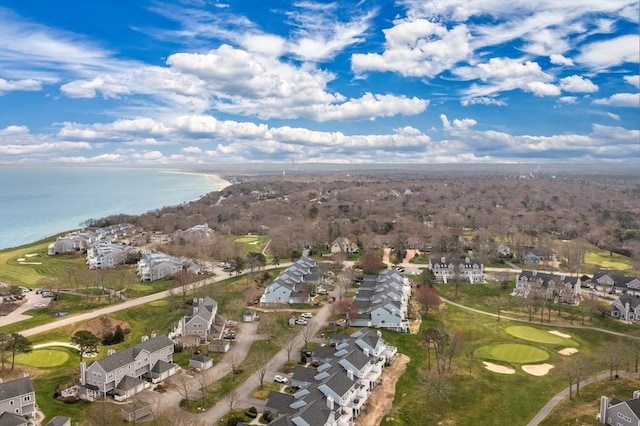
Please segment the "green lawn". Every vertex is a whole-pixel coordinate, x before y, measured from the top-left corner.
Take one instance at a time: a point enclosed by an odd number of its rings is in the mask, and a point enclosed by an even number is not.
[[[566,338],[555,335],[547,331],[528,326],[511,326],[504,328],[506,332],[515,337],[525,340],[538,343],[553,345],[560,345],[572,347],[577,346],[577,342],[569,338]]]
[[[549,359],[549,355],[545,350],[529,345],[508,343],[510,344],[501,344],[481,347],[475,351],[475,356],[481,358],[489,360],[504,361],[510,363],[516,363],[520,364],[529,363],[536,363]]]
[[[623,272],[631,272],[633,269],[633,264],[630,258],[615,253],[609,254],[609,251],[599,249],[594,247],[585,254],[584,262],[587,269],[593,269],[593,271],[600,269],[611,269]]]
[[[45,347],[47,348],[36,349],[29,353],[16,355],[16,363],[19,364],[31,367],[40,368],[47,368],[58,367],[66,363],[70,358],[69,348],[53,347]]]

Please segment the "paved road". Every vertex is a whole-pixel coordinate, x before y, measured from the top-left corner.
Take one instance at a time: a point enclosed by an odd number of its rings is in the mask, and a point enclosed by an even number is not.
[[[176,288],[134,299],[127,300],[120,303],[101,308],[80,314],[64,317],[43,325],[20,331],[21,334],[27,337],[52,330],[61,327],[92,319],[97,317],[133,307],[149,303],[153,301],[160,300],[179,293],[180,289]],[[228,274],[217,267],[214,271],[216,275],[197,282],[195,285],[198,288],[230,278]],[[8,315],[0,319],[0,326],[8,325],[22,320],[29,317],[19,314],[13,315]],[[284,263],[277,266],[278,268],[290,265],[290,263]],[[30,301],[28,305],[24,310],[29,309],[33,306]],[[269,266],[264,269],[271,269],[276,268],[273,266]]]
[[[569,396],[569,388],[567,387],[550,399],[536,415],[526,426],[536,426],[545,419],[548,414],[562,401]],[[607,372],[608,373],[603,373],[596,376],[590,377],[580,382],[580,388],[594,382],[609,379],[611,373]],[[634,377],[638,376],[638,373],[626,372],[622,372],[618,374],[623,377]],[[575,386],[573,388],[575,391]]]

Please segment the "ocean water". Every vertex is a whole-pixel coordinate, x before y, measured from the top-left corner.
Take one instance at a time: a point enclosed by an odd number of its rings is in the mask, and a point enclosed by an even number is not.
[[[80,223],[91,218],[95,219],[118,213],[139,214],[159,208],[194,200],[216,189],[214,180],[204,174],[188,173],[166,170],[148,169],[70,167],[25,167],[0,165],[0,249],[27,244],[66,231],[80,228]]]

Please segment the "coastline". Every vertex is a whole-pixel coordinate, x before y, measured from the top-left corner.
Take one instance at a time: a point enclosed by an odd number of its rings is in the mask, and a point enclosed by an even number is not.
[[[181,174],[202,175],[207,176],[215,185],[215,191],[221,191],[228,187],[232,185],[232,183],[226,180],[219,175],[210,173],[202,172],[189,171],[175,170],[167,170],[164,172],[168,173]]]

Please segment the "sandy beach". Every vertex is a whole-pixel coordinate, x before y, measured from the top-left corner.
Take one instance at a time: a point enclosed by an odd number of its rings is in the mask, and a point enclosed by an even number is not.
[[[221,191],[231,185],[231,182],[224,179],[220,176],[216,174],[207,173],[201,172],[185,171],[179,170],[168,170],[167,173],[183,174],[204,175],[208,177],[211,181],[215,183],[215,191]]]

